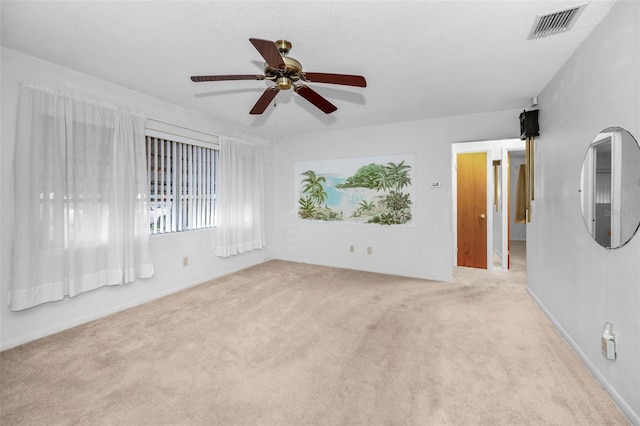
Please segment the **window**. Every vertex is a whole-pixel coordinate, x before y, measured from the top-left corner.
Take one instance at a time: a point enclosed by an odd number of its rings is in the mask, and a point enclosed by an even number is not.
[[[169,138],[165,135],[147,131],[146,146],[148,173],[150,232],[154,234],[209,228],[215,227],[215,188],[215,173],[218,160],[218,150],[205,143],[200,143],[183,138]]]
[[[47,302],[59,300],[107,285],[121,285],[152,276],[154,270],[149,243],[148,215],[145,210],[148,202],[146,175],[147,167],[145,155],[145,116],[66,93],[21,83],[16,131],[14,166],[14,197],[12,250],[13,258],[8,303],[11,310],[18,311]]]

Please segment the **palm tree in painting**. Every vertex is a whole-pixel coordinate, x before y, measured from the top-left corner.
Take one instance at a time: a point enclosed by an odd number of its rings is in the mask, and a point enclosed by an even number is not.
[[[375,189],[378,191],[382,190],[383,192],[392,187],[392,177],[389,173],[388,169],[381,166],[378,170],[376,175],[374,179]]]
[[[404,160],[397,164],[390,162],[384,167],[389,177],[390,183],[390,188],[394,188],[396,191],[400,191],[402,188],[411,184],[411,179],[409,175],[409,171],[411,167],[405,164],[404,165]]]
[[[317,176],[314,171],[309,170],[301,174],[306,177],[300,182],[303,184],[302,192],[308,195],[317,205],[321,205],[327,199],[328,195],[324,190],[323,184],[327,182],[324,176]]]

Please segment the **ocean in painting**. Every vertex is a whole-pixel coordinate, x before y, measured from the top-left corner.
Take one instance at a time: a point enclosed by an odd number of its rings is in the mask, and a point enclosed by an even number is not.
[[[326,174],[322,174],[326,180],[324,187],[327,197],[325,203],[328,207],[337,212],[342,212],[345,220],[348,220],[352,213],[359,207],[359,203],[364,200],[370,201],[377,196],[383,196],[386,192],[380,192],[367,188],[336,188],[336,185],[346,182],[346,177],[338,175]]]

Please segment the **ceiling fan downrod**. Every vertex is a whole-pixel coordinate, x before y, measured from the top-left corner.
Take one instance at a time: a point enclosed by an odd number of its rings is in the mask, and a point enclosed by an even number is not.
[[[286,57],[292,47],[292,45],[289,41],[282,39],[280,40],[275,41],[276,46],[278,50],[283,57]]]

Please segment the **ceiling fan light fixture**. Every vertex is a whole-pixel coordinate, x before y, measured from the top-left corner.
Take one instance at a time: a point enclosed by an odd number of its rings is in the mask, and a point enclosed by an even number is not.
[[[280,77],[276,79],[276,82],[278,89],[283,90],[287,90],[291,88],[292,84],[292,82],[290,78],[286,77]]]

